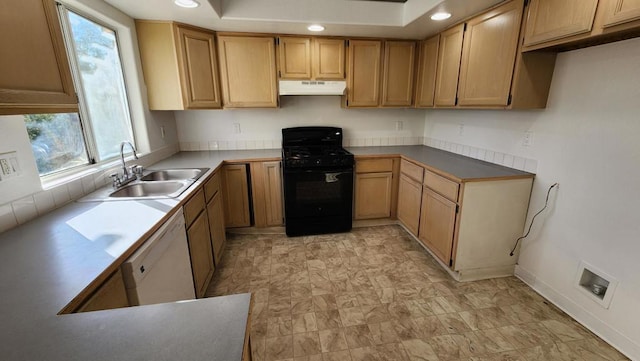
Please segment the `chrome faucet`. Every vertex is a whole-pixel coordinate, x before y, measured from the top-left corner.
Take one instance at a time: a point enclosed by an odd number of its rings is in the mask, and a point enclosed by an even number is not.
[[[139,166],[135,165],[131,167],[132,169],[131,174],[129,174],[129,170],[127,169],[124,157],[124,149],[127,143],[132,150],[134,158],[138,160],[135,147],[129,141],[123,141],[120,146],[120,153],[123,172],[122,178],[116,173],[111,174],[113,181],[113,188],[117,189],[122,186],[133,181],[137,179],[137,174],[140,173],[137,168],[142,168]]]

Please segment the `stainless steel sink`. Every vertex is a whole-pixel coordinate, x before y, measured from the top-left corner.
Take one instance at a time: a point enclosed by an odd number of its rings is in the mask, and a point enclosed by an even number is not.
[[[194,182],[190,181],[158,181],[156,182],[150,182],[132,183],[121,188],[109,194],[109,197],[118,198],[139,198],[143,197],[147,198],[160,197],[176,197],[180,194]]]
[[[158,181],[185,180],[196,180],[208,169],[204,168],[193,168],[191,169],[170,169],[153,171],[139,179],[142,181],[149,181],[153,182]]]

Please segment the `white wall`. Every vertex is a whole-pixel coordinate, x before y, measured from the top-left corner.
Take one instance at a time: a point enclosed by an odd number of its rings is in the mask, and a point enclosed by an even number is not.
[[[538,218],[531,236],[524,241],[519,260],[519,274],[535,288],[620,349],[633,359],[640,359],[640,276],[640,221],[639,191],[640,187],[640,89],[640,38],[559,54],[553,80],[547,109],[539,111],[471,111],[447,110],[427,111],[424,137],[443,142],[451,142],[537,160],[537,173],[528,217],[542,207],[547,189],[554,182],[560,182],[559,190],[551,196],[551,208]],[[573,284],[581,260],[620,281],[609,309],[603,308]],[[534,132],[533,144],[527,148],[521,144],[526,130]],[[464,124],[464,133],[459,135],[459,124]]]
[[[282,106],[278,109],[241,109],[190,111],[175,112],[181,150],[251,149],[268,148],[281,148],[281,129],[287,127],[315,125],[326,126],[336,126],[344,128],[345,146],[423,144],[425,110],[407,109],[345,109],[340,107],[340,96],[285,96],[280,98]],[[241,133],[234,133],[234,123],[239,124]],[[402,130],[396,130],[397,121],[402,122]]]

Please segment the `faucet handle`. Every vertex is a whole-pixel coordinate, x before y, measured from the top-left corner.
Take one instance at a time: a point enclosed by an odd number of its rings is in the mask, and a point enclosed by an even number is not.
[[[112,179],[112,185],[114,189],[117,189],[121,184],[121,180],[118,173],[114,173],[110,174],[110,176]]]
[[[139,165],[132,165],[130,168],[132,175],[136,176],[138,178],[142,177],[144,169],[143,166]]]

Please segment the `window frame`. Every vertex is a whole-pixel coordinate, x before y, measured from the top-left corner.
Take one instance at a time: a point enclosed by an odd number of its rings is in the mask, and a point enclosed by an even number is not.
[[[80,121],[87,158],[87,163],[39,176],[43,185],[58,184],[67,180],[75,179],[75,176],[84,176],[94,168],[99,169],[111,167],[119,162],[119,155],[103,159],[99,159],[98,149],[94,131],[87,105],[85,91],[82,81],[82,77],[78,63],[78,55],[76,51],[70,22],[67,12],[73,13],[113,32],[115,41],[122,80],[122,89],[126,106],[127,121],[132,143],[138,151],[137,138],[130,94],[130,84],[128,84],[126,69],[121,48],[121,35],[116,24],[110,24],[66,3],[56,1],[56,7],[63,34],[65,50],[67,54],[74,86],[78,99],[78,114]],[[131,156],[133,152],[129,149],[125,157]]]

